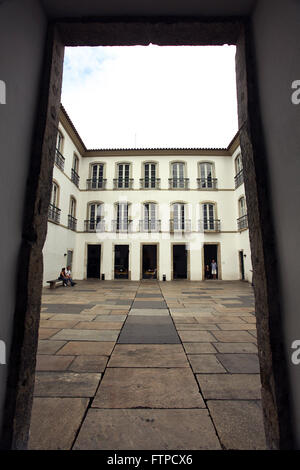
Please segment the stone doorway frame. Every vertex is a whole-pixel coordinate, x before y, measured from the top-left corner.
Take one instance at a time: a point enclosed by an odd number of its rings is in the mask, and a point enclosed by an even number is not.
[[[49,23],[48,28],[40,90],[39,108],[37,112],[34,140],[31,155],[23,227],[23,239],[18,261],[18,276],[16,288],[16,303],[6,396],[5,410],[1,444],[2,449],[25,449],[27,445],[32,403],[42,286],[41,280],[42,264],[42,251],[47,231],[47,213],[50,199],[55,150],[55,143],[59,116],[64,46],[129,45],[147,45],[151,42],[160,45],[215,45],[232,44],[237,46],[236,64],[240,143],[242,151],[254,280],[258,336],[258,346],[262,385],[262,400],[267,444],[270,449],[293,449],[293,432],[290,408],[290,389],[287,371],[287,360],[283,346],[282,315],[280,303],[280,285],[273,220],[269,195],[268,169],[259,107],[257,81],[251,26],[247,18],[179,18],[115,18],[76,20],[71,19]]]

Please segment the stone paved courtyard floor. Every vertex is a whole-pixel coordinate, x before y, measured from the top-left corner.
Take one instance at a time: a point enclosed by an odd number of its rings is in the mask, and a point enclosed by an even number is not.
[[[73,288],[43,289],[34,399],[29,444],[30,449],[168,450],[227,449],[265,449],[265,444],[260,397],[260,380],[257,353],[253,289],[248,283],[215,281],[198,282],[180,281],[167,282],[147,281],[140,282],[80,280]]]

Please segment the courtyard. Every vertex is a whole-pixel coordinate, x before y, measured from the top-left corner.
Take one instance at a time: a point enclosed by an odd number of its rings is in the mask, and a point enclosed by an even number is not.
[[[224,449],[266,449],[262,415],[259,368],[256,340],[256,325],[253,289],[249,283],[238,281],[215,281],[197,282],[183,281],[161,282],[152,280],[142,281],[109,281],[90,280],[77,282],[76,286],[43,290],[34,397],[29,444],[30,449],[134,450],[201,449],[213,450]]]

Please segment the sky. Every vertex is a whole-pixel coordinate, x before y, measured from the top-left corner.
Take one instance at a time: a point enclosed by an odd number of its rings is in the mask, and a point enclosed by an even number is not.
[[[152,46],[110,47],[66,47],[65,54],[62,93],[62,103],[87,148],[111,149],[118,148],[226,148],[238,129],[235,69],[235,46]]]

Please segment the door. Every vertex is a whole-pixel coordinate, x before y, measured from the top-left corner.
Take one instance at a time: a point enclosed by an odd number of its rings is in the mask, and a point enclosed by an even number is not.
[[[143,279],[157,279],[157,245],[143,245],[142,252],[142,262],[143,276],[142,274]]]
[[[187,279],[187,254],[186,245],[173,245],[173,279]]]
[[[244,262],[244,256],[243,251],[239,251],[240,268],[241,278],[243,280],[245,279]]]
[[[129,277],[129,245],[115,245],[115,250],[114,271],[114,275],[115,279],[128,279]]]
[[[70,266],[71,268],[72,271],[72,265],[73,255],[73,251],[69,250],[67,252],[67,262],[66,266]]]
[[[214,260],[217,264],[217,270],[216,279],[218,279],[218,245],[210,244],[206,244],[208,245],[204,245],[204,274],[205,272],[204,278],[207,279],[212,279],[213,277],[211,268],[211,264]]]
[[[100,280],[100,267],[101,249],[101,245],[88,245],[87,267],[87,278],[99,278]]]

